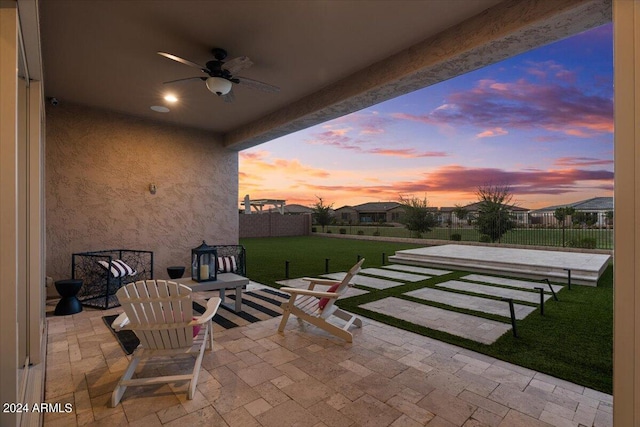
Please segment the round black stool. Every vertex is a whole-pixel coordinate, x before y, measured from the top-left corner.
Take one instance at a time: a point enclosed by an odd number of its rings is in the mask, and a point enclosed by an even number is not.
[[[171,267],[167,267],[167,272],[171,280],[172,279],[178,279],[182,277],[186,268],[183,266],[169,266]]]
[[[57,291],[60,295],[62,297],[56,306],[54,313],[56,315],[69,315],[77,313],[83,310],[81,303],[76,296],[81,288],[83,281],[78,279],[68,279],[64,280],[55,281],[55,286]]]

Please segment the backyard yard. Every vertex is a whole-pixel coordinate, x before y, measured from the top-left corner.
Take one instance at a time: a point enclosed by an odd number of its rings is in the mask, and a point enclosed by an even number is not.
[[[559,301],[549,300],[545,303],[544,316],[539,315],[537,310],[517,322],[518,338],[508,332],[490,345],[484,344],[364,309],[361,305],[390,296],[431,306],[439,306],[463,313],[472,313],[468,310],[408,297],[406,293],[417,289],[434,288],[441,282],[461,279],[468,272],[454,271],[444,275],[387,289],[376,289],[357,286],[370,292],[341,300],[338,305],[357,314],[491,356],[608,393],[612,392],[613,266],[608,266],[597,287],[573,286],[570,291],[565,285],[558,295]],[[361,257],[366,258],[365,268],[379,267],[386,263],[387,258],[398,250],[420,247],[416,245],[378,241],[363,241],[309,236],[299,237],[240,239],[247,250],[247,274],[254,281],[275,287],[281,287],[276,282],[284,279],[346,271]],[[473,312],[473,315],[510,324],[510,318],[493,314]]]

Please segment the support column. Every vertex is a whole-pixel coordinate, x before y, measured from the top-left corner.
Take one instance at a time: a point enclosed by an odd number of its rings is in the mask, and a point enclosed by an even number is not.
[[[614,376],[613,380],[614,404],[614,426],[640,426],[640,145],[640,1],[615,0],[613,4],[614,44],[615,155],[614,226],[615,249],[614,258]]]

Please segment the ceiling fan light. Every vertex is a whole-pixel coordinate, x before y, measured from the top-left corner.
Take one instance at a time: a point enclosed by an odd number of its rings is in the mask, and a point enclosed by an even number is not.
[[[208,89],[213,93],[219,96],[225,95],[229,93],[232,87],[232,83],[228,80],[223,78],[217,77],[209,77],[206,81],[206,85]]]

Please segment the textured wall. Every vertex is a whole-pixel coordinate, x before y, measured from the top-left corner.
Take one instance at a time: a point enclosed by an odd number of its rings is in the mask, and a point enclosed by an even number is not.
[[[261,214],[245,214],[239,215],[239,233],[241,238],[260,237],[291,236],[309,235],[311,231],[311,223],[312,219],[311,215],[282,215],[278,213],[265,213]]]
[[[224,148],[217,137],[209,133],[164,125],[119,114],[61,103],[58,107],[47,106],[46,157],[46,233],[47,275],[57,280],[71,276],[71,253],[84,251],[120,248],[154,250],[155,278],[166,278],[167,265],[189,265],[190,249],[199,245],[203,239],[209,244],[236,244],[238,239],[238,153]],[[149,190],[149,183],[157,184],[157,193],[153,196]]]

